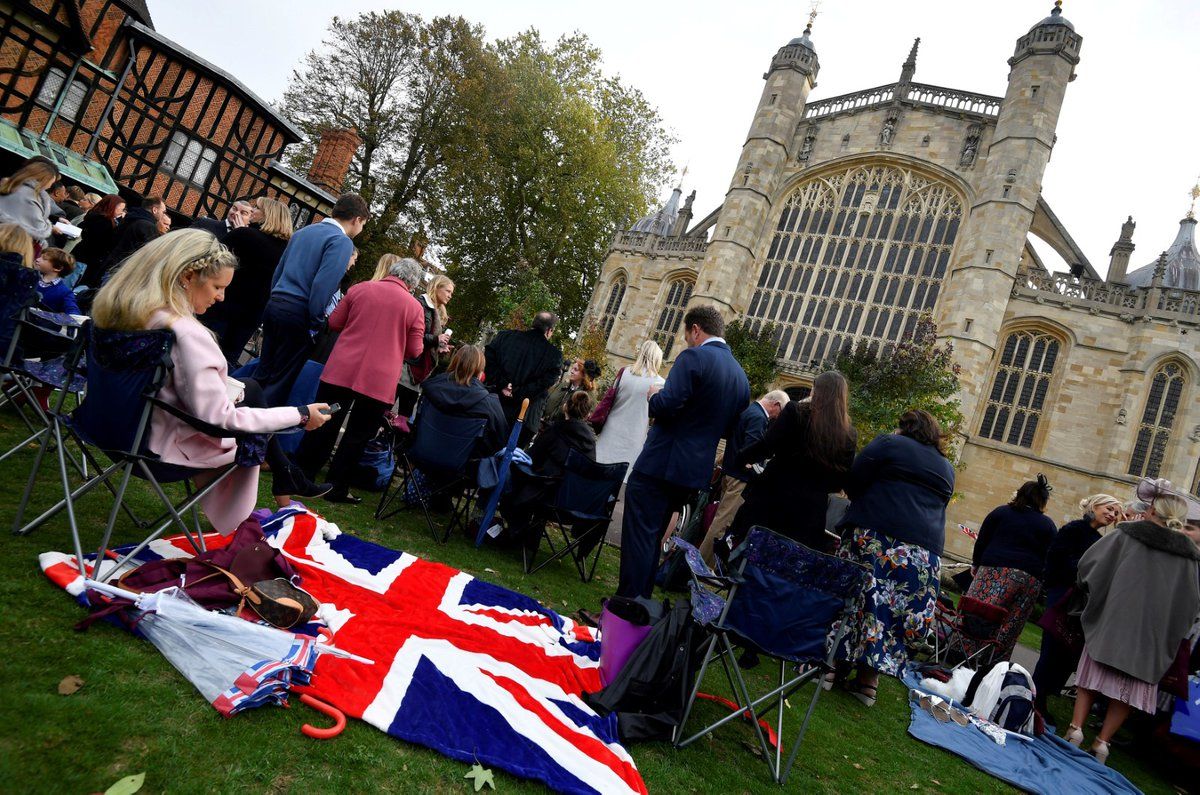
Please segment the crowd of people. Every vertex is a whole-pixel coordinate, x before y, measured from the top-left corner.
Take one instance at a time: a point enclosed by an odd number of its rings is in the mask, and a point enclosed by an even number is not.
[[[944,432],[930,412],[912,408],[896,417],[895,432],[859,441],[850,415],[849,384],[837,371],[822,372],[802,401],[776,389],[752,401],[748,378],[724,339],[724,319],[714,306],[692,306],[682,318],[684,347],[663,379],[661,348],[649,339],[601,393],[602,363],[564,356],[554,341],[559,318],[539,311],[525,328],[500,331],[484,346],[453,343],[449,320],[455,284],[446,276],[427,274],[419,257],[385,254],[369,280],[339,289],[358,253],[353,242],[369,219],[368,203],[354,193],[341,196],[326,219],[295,231],[285,204],[265,196],[234,203],[224,220],[201,219],[174,233],[162,198],[146,197],[133,206],[117,195],[99,196],[63,185],[53,164],[36,158],[0,182],[0,264],[37,270],[39,299],[53,312],[88,313],[97,328],[128,331],[171,329],[173,367],[159,397],[206,422],[228,430],[269,433],[297,427],[307,431],[293,460],[273,439],[264,454],[280,506],[297,496],[354,504],[362,499],[349,491],[360,459],[392,410],[414,419],[418,433],[423,405],[450,416],[484,420],[473,456],[486,459],[502,448],[528,400],[518,444],[529,451],[531,478],[518,475],[501,508],[506,536],[526,546],[537,543],[541,515],[572,452],[602,464],[629,464],[611,527],[620,534],[619,596],[651,597],[665,533],[698,490],[707,489],[719,463],[721,500],[699,546],[712,565],[728,560],[752,527],[766,527],[813,549],[857,562],[871,574],[852,611],[825,687],[841,682],[866,706],[874,705],[881,675],[900,676],[914,647],[933,631],[945,541],[946,509],[956,486]],[[1160,678],[1196,637],[1200,605],[1200,506],[1164,481],[1147,481],[1131,504],[1101,493],[1080,500],[1081,517],[1058,528],[1046,514],[1053,486],[1040,474],[982,520],[966,596],[1004,611],[990,657],[1007,660],[1042,593],[1049,606],[1077,602],[1084,642],[1078,649],[1047,632],[1034,678],[1041,711],[1075,672],[1078,695],[1066,738],[1079,745],[1088,711],[1100,696],[1108,710],[1092,751],[1103,760],[1114,733],[1132,710],[1155,711]],[[153,412],[148,446],[164,463],[204,469],[235,461],[235,441],[205,436],[171,415]],[[260,466],[245,466],[207,497],[202,508],[217,531],[229,534],[255,508]],[[313,401],[289,406],[289,394],[323,338],[331,344]],[[238,397],[228,390],[230,369],[241,364],[248,340],[261,329],[260,360]]]

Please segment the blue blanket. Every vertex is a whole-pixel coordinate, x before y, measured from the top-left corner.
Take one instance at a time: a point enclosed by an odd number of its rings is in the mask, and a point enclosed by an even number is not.
[[[958,755],[979,769],[1023,790],[1035,793],[1112,794],[1141,793],[1123,775],[1100,764],[1089,754],[1070,745],[1060,738],[1048,733],[1027,741],[1010,736],[1004,746],[998,745],[975,727],[962,727],[952,722],[942,723],[910,700],[912,715],[908,732],[915,738]],[[906,677],[905,685],[920,689],[915,679]]]

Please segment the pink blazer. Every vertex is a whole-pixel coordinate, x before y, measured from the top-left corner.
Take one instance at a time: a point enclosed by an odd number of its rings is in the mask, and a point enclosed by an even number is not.
[[[389,405],[394,401],[404,361],[419,356],[424,348],[424,311],[405,283],[398,278],[390,276],[380,281],[363,282],[352,286],[328,319],[330,328],[340,333],[321,376],[321,381],[346,388]]]
[[[271,432],[297,426],[301,420],[300,412],[295,407],[255,408],[236,406],[229,400],[225,380],[227,373],[226,361],[211,333],[193,317],[175,318],[165,310],[158,310],[150,318],[148,329],[170,327],[176,337],[171,356],[174,367],[158,398],[204,421],[232,431]],[[149,448],[165,462],[201,469],[213,469],[232,463],[237,445],[233,439],[209,437],[163,411],[156,409],[151,414]],[[216,530],[223,534],[230,534],[256,508],[259,467],[237,469],[200,502],[204,512]]]

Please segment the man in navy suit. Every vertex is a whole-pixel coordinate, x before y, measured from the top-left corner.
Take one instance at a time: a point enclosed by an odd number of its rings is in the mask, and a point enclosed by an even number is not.
[[[654,423],[627,483],[621,545],[621,563],[618,596],[651,596],[659,555],[659,542],[672,514],[710,480],[718,440],[729,436],[750,400],[748,379],[723,339],[724,321],[713,306],[701,306],[690,309],[684,316],[684,333],[688,348],[679,354],[663,387],[650,389],[649,414]]]

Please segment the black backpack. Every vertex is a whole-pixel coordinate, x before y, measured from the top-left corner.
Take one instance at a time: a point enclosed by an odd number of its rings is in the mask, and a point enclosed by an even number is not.
[[[623,742],[654,740],[671,740],[695,681],[705,634],[692,620],[690,600],[664,604],[665,612],[631,656],[617,677],[603,690],[583,696],[584,701],[602,716],[616,712],[618,717],[618,733]]]

